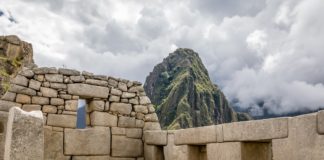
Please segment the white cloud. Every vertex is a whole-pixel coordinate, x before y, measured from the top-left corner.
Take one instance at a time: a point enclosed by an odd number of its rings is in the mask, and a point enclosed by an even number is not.
[[[32,43],[34,48],[35,60],[40,66],[65,66],[82,70],[87,70],[100,74],[104,74],[136,80],[144,81],[146,76],[152,70],[154,65],[158,63],[177,47],[184,47],[191,48],[199,52],[213,80],[222,87],[230,100],[236,100],[242,108],[252,107],[254,113],[262,114],[259,105],[275,113],[289,112],[307,108],[316,109],[324,104],[323,86],[324,80],[324,72],[321,68],[324,60],[324,46],[322,42],[324,38],[324,21],[319,18],[323,13],[324,2],[320,0],[249,0],[245,1],[233,0],[224,1],[218,0],[178,0],[174,1],[126,0],[115,1],[111,0],[59,0],[55,1],[49,0],[11,0],[9,1],[0,1],[0,11],[4,14],[0,15],[0,34],[16,34],[23,39]]]

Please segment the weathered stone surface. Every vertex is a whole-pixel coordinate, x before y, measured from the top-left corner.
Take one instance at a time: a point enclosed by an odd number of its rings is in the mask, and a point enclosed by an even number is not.
[[[108,127],[94,127],[96,128],[78,129],[65,129],[64,140],[64,153],[67,155],[109,155],[110,153],[110,128]]]
[[[105,107],[105,102],[101,100],[94,100],[90,102],[89,105],[90,111],[104,111]]]
[[[29,160],[30,159],[44,159],[44,151],[39,148],[44,148],[44,143],[43,120],[43,116],[40,111],[26,112],[17,107],[15,107],[10,109],[8,120],[8,123],[6,136],[5,149],[4,159],[11,160],[26,159],[27,156]]]
[[[43,96],[46,97],[53,97],[54,98],[58,96],[58,94],[57,90],[51,89],[52,88],[41,87],[40,90]]]
[[[317,130],[319,134],[324,134],[324,111],[319,111],[317,114]]]
[[[82,84],[76,83],[78,84],[68,84],[68,93],[73,95],[77,95],[86,98],[91,98],[95,97],[100,98],[107,98],[109,93],[109,88],[100,86],[96,86],[87,84]]]
[[[142,156],[143,152],[143,145],[142,140],[138,139],[136,139],[128,138],[124,136],[113,135],[112,138],[112,156],[121,157],[138,157]]]
[[[106,103],[105,101],[105,107],[104,111],[109,111],[110,107],[110,104],[108,100]]]
[[[72,160],[110,160],[112,159],[108,156],[73,156]]]
[[[45,113],[57,113],[57,107],[52,105],[45,105],[42,107],[42,111]]]
[[[9,101],[0,100],[0,111],[7,111],[8,112],[10,108],[15,107],[13,106],[21,107],[21,104]]]
[[[129,103],[137,105],[139,104],[138,98],[137,97],[129,99]]]
[[[142,96],[138,97],[140,98],[140,104],[145,104],[143,105],[147,104],[150,104],[151,103],[150,99],[146,96]]]
[[[73,69],[59,68],[58,71],[58,73],[65,75],[72,76],[76,76],[80,75],[80,71],[74,70]]]
[[[51,98],[50,103],[52,105],[57,105],[55,106],[64,105],[64,99],[58,98]]]
[[[131,104],[123,103],[117,103],[113,102],[115,103],[111,103],[110,107],[110,111],[115,112],[117,112],[121,114],[129,115],[131,112],[132,108]]]
[[[194,144],[194,145],[210,143],[216,143],[217,141],[217,137],[216,126],[212,125],[214,126],[207,126],[203,127],[191,128],[176,130],[175,133],[175,143],[176,145],[189,144]],[[191,138],[194,134],[195,138]]]
[[[148,107],[148,112],[151,113],[155,113],[155,109],[153,105],[151,103]]]
[[[272,142],[273,160],[303,160],[307,159],[312,160],[320,160],[324,159],[324,136],[318,134],[317,129],[317,118],[316,114],[306,114],[308,115],[296,116],[298,117],[289,118],[289,134],[287,138],[281,139],[273,139]]]
[[[119,82],[118,85],[118,87],[121,91],[126,92],[127,90],[127,84],[123,83],[124,82]]]
[[[130,117],[120,116],[118,120],[118,127],[131,128],[135,128],[136,126],[136,119],[134,117]]]
[[[251,141],[266,140],[280,138],[284,138],[288,136],[288,118],[274,118],[276,119],[260,120],[240,122],[239,122],[224,124],[223,127],[224,137],[224,141]]]
[[[28,112],[33,111],[41,110],[41,105],[34,105],[30,104],[26,104],[22,106],[22,108],[23,110]]]
[[[84,71],[82,71],[82,75],[88,77],[93,77],[94,74],[90,72]]]
[[[110,86],[117,87],[118,87],[118,81],[114,79],[111,77],[108,79],[108,83]]]
[[[31,102],[31,97],[27,95],[21,94],[17,94],[16,98],[16,102],[19,103],[26,104],[30,104]]]
[[[105,75],[93,75],[92,77],[93,79],[102,80],[106,81],[107,80],[107,76]]]
[[[29,82],[29,88],[31,88],[35,90],[39,90],[41,85],[41,82],[31,79]]]
[[[109,97],[109,101],[112,102],[119,102],[120,100],[120,98],[121,97],[112,95]]]
[[[64,83],[63,82],[63,75],[61,74],[45,74],[45,79],[50,82]]]
[[[163,149],[162,147],[158,146],[144,144],[144,154],[145,160],[164,160]]]
[[[224,143],[215,143],[207,144],[207,159],[210,160],[216,159],[223,160],[244,160],[242,159],[241,148],[241,143],[239,142],[228,142]]]
[[[12,82],[10,83],[17,84],[18,85],[27,87],[28,85],[29,80],[25,77],[20,75],[18,75],[10,81]]]
[[[56,89],[66,89],[67,87],[67,85],[62,83],[52,83],[54,82],[50,83],[50,87]]]
[[[44,160],[70,160],[70,157],[72,156],[66,156],[65,157],[63,147],[64,149],[63,142],[63,132],[59,132],[53,131],[50,129],[46,127],[44,127]]]
[[[144,90],[145,89],[141,86],[133,86],[135,87],[131,87],[128,91],[129,92],[135,93],[138,92],[143,92]]]
[[[146,144],[155,145],[167,145],[167,131],[145,131],[144,134],[144,140]]]
[[[71,115],[57,114],[48,114],[47,123],[47,125],[52,126],[54,126],[66,128],[76,128],[76,121],[77,119],[75,115]]]
[[[135,93],[123,92],[121,97],[124,98],[133,98],[137,95]]]
[[[66,101],[65,102],[65,110],[72,111],[77,111],[78,107],[78,100],[68,100]]]
[[[157,122],[145,122],[144,125],[143,131],[150,130],[161,130],[161,127],[159,123]]]
[[[0,111],[0,159],[3,159],[4,152],[5,142],[5,136],[8,117],[8,112]]]
[[[35,79],[38,81],[43,82],[45,80],[45,76],[43,75],[35,75]]]
[[[72,81],[73,82],[78,82],[76,83],[82,82],[86,81],[85,80],[84,76],[70,76],[70,78]]]
[[[61,94],[58,96],[66,100],[71,100],[72,98],[72,96],[67,94]]]
[[[135,112],[144,113],[142,114],[147,114],[148,113],[148,109],[147,106],[141,105],[134,105],[134,108]]]
[[[122,91],[118,89],[112,88],[111,91],[112,96],[113,95],[120,96],[122,95]]]
[[[104,112],[99,112],[95,111],[90,114],[91,125],[94,126],[106,126],[113,127],[117,126],[117,117],[118,116],[114,115]]]
[[[32,78],[34,76],[34,72],[32,70],[25,68],[23,68],[23,70],[19,72],[19,74],[28,78]]]
[[[136,138],[141,139],[142,137],[143,132],[142,129],[138,128],[127,128],[126,131],[126,137],[131,138]]]
[[[96,85],[101,86],[108,86],[108,82],[107,81],[92,79],[86,79],[85,83],[86,82],[88,84]]]
[[[158,117],[156,113],[153,113],[145,115],[144,120],[144,121],[149,122],[158,122],[158,120],[159,122]]]
[[[36,95],[36,91],[30,88],[28,88],[21,86],[13,84],[11,84],[9,90],[11,92],[23,94],[34,96]]]
[[[3,100],[10,101],[14,101],[16,97],[16,93],[11,92],[7,92],[0,98]]]
[[[49,104],[49,98],[45,97],[43,97],[33,96],[32,98],[32,102],[33,104],[37,104],[44,105]]]
[[[112,127],[111,130],[113,135],[126,135],[126,128],[114,127]]]
[[[34,68],[33,71],[35,74],[48,74],[49,73],[54,74],[58,73],[57,69],[53,67],[49,68],[50,67],[42,67],[38,68]]]

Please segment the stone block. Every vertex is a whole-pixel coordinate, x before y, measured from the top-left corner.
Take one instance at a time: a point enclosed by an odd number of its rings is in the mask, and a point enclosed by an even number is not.
[[[144,118],[144,121],[147,122],[159,122],[158,117],[156,113],[152,113],[150,114],[146,114]]]
[[[50,129],[46,127],[44,127],[44,160],[70,160],[70,157],[72,156],[66,156],[65,157],[63,147],[64,149],[63,142],[63,132],[59,132],[53,131]]]
[[[32,103],[35,104],[45,105],[49,104],[49,98],[45,97],[43,97],[33,96],[32,99]]]
[[[85,83],[86,82],[88,84],[96,85],[101,86],[108,86],[108,82],[107,81],[92,79],[86,79]]]
[[[89,103],[89,107],[90,111],[104,111],[105,107],[105,102],[101,100],[93,100]]]
[[[22,107],[23,110],[28,112],[33,111],[41,110],[41,105],[26,104],[25,103]]]
[[[17,94],[16,98],[16,102],[18,103],[25,104],[30,104],[31,102],[31,97],[27,95],[21,94]]]
[[[44,159],[44,150],[41,149],[44,147],[43,116],[42,112],[38,111],[26,112],[17,107],[14,107],[10,109],[8,120],[7,130],[6,134],[5,149],[4,159],[11,160],[26,159],[27,156],[29,160],[30,159]]]
[[[239,142],[227,142],[225,143],[213,143],[207,144],[207,160],[244,160],[242,159],[241,148],[241,143]]]
[[[76,124],[77,118],[75,115],[56,114],[48,114],[47,123],[47,125],[52,126],[67,128],[76,128]]]
[[[224,141],[256,141],[269,140],[279,138],[284,138],[288,136],[288,118],[274,118],[276,119],[258,120],[253,121],[237,122],[233,123],[223,124],[223,131]]]
[[[161,146],[157,146],[144,144],[144,154],[145,160],[164,160],[163,149]]]
[[[142,120],[136,119],[136,123],[135,121],[136,125],[136,128],[143,128],[144,126],[144,121]]]
[[[40,90],[43,96],[46,97],[50,97],[55,98],[59,95],[58,94],[57,90],[51,89],[52,88],[41,87]]]
[[[138,128],[126,128],[126,137],[131,138],[136,138],[141,139],[142,137],[143,132],[142,129]]]
[[[110,111],[119,113],[120,114],[128,115],[130,114],[132,110],[132,106],[131,104],[123,103],[117,103],[113,102],[115,103],[111,103],[110,107]]]
[[[145,131],[144,134],[144,140],[146,144],[153,145],[167,145],[167,131]]]
[[[30,88],[28,88],[14,84],[11,84],[9,90],[11,92],[17,93],[24,94],[32,96],[35,96],[36,95],[36,91]]]
[[[161,130],[161,127],[159,123],[157,122],[145,122],[144,124],[143,131],[150,130]]]
[[[129,99],[129,103],[137,105],[139,104],[138,98],[137,97]]]
[[[19,74],[28,78],[32,78],[34,76],[34,72],[32,70],[25,68],[23,68],[19,73]]]
[[[135,112],[144,113],[142,114],[147,114],[148,112],[148,107],[144,105],[134,105],[134,108]]]
[[[58,71],[58,73],[69,76],[76,76],[80,75],[80,71],[75,70],[73,69],[59,68]]]
[[[111,89],[111,93],[112,95],[121,96],[122,95],[122,91],[118,89],[114,88]]]
[[[124,98],[133,98],[137,95],[135,93],[123,92],[121,97]]]
[[[128,92],[134,93],[139,92],[143,92],[144,90],[145,89],[141,86],[134,86],[130,88],[129,88]]]
[[[111,160],[109,156],[73,156],[72,160]]]
[[[128,137],[123,136],[113,135],[112,138],[112,156],[117,157],[138,157],[142,156],[143,152],[143,144],[142,140],[138,139],[126,138]]]
[[[41,86],[41,82],[31,79],[29,82],[29,88],[31,88],[35,90],[39,90]]]
[[[8,116],[8,112],[0,111],[0,159],[3,159],[4,152],[5,142],[5,136],[7,125]]]
[[[54,82],[50,83],[50,87],[56,89],[66,89],[67,87],[67,85],[62,83],[52,83]]]
[[[28,86],[28,82],[29,80],[25,77],[21,75],[18,75],[10,81],[11,83],[16,84],[18,85],[27,87]]]
[[[124,82],[119,82],[118,85],[118,89],[119,89],[124,92],[128,91],[127,90],[127,84],[123,83]]]
[[[77,111],[78,107],[78,100],[68,100],[66,101],[65,102],[65,110],[72,111]]]
[[[136,119],[134,117],[130,117],[120,116],[118,120],[118,127],[129,128],[135,128],[136,126]]]
[[[120,98],[121,97],[112,95],[109,97],[109,101],[112,102],[119,102],[120,100]]]
[[[110,153],[110,128],[108,127],[94,127],[96,128],[78,129],[65,129],[64,134],[64,151],[65,155],[109,155]]]
[[[90,114],[90,121],[92,122],[90,122],[92,126],[106,126],[113,127],[117,126],[117,116],[115,115],[113,115],[109,113],[103,112],[99,112],[95,111]]]
[[[45,74],[45,79],[50,82],[64,83],[63,82],[63,75],[61,74]]]
[[[85,80],[84,76],[70,76],[70,78],[73,82],[78,83],[86,81]]]
[[[34,68],[33,71],[35,74],[43,74],[54,73],[52,74],[58,73],[57,69],[53,67],[41,67],[37,68]]]
[[[0,100],[0,111],[4,111],[8,112],[10,108],[15,107],[13,106],[21,107],[22,105],[18,103],[12,102],[10,101]]]
[[[57,113],[57,107],[52,105],[45,105],[42,107],[42,111],[45,113]]]
[[[9,101],[15,101],[16,95],[16,93],[11,92],[7,91],[1,98],[2,100]]]
[[[50,103],[52,105],[61,106],[59,105],[64,105],[64,99],[58,98],[51,98]]]
[[[175,144],[178,145],[186,144],[197,145],[202,144],[213,143],[217,142],[217,137],[216,126],[212,125],[213,126],[207,126],[194,128],[190,128],[177,130],[175,132]],[[195,138],[191,138],[194,134]]]
[[[126,135],[126,128],[114,127],[111,128],[112,135]]]
[[[319,111],[317,114],[317,129],[319,134],[324,134],[324,111]]]
[[[140,101],[140,104],[144,104],[143,105],[147,104],[151,104],[151,103],[150,99],[146,96],[141,96],[139,97]]]
[[[68,93],[73,95],[77,95],[81,97],[88,98],[107,98],[109,93],[109,88],[100,86],[91,85],[87,84],[76,83],[74,84],[68,84]]]
[[[110,77],[108,80],[108,84],[113,87],[118,87],[118,81]]]

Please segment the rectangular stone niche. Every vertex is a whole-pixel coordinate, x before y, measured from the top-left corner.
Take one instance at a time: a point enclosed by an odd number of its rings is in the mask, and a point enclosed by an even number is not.
[[[271,142],[226,142],[224,143],[215,143],[207,144],[207,159],[210,160],[272,160]]]

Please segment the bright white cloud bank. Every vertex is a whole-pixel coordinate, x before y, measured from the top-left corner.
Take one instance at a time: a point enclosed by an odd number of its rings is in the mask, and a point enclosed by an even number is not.
[[[306,109],[316,109],[324,106],[324,72],[322,65],[324,61],[324,21],[322,17],[324,13],[324,0],[225,0],[159,0],[155,1],[149,0],[54,0],[0,0],[0,34],[16,34],[23,39],[33,44],[36,63],[40,66],[62,66],[125,78],[143,81],[153,67],[177,47],[192,48],[199,53],[210,73],[212,80],[221,86],[229,99],[234,101],[242,108],[253,108],[257,111],[259,106],[266,108],[272,113],[285,113]]]

